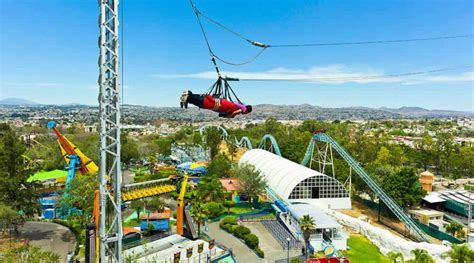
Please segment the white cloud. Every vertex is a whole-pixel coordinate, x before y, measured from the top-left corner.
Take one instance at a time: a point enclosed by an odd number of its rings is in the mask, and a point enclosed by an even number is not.
[[[388,75],[382,71],[369,68],[362,70],[352,69],[344,65],[331,65],[323,67],[313,67],[307,70],[297,69],[277,68],[265,71],[257,72],[247,72],[225,71],[221,74],[231,77],[236,77],[240,79],[264,80],[268,79],[286,81],[301,81],[319,83],[330,83],[334,84],[353,83],[383,83],[396,82],[408,85],[423,83],[446,82],[470,82],[474,81],[474,72],[468,72],[446,75],[420,74],[408,76],[403,76]],[[216,73],[212,71],[183,74],[155,74],[151,77],[160,78],[183,78],[206,79],[216,79]]]
[[[440,82],[438,83],[445,82],[474,82],[474,72],[464,72],[464,73],[449,75],[424,75],[423,77],[419,78],[415,78],[411,80],[407,80],[404,84],[409,85],[413,85],[423,83],[429,83],[427,82],[433,83]]]

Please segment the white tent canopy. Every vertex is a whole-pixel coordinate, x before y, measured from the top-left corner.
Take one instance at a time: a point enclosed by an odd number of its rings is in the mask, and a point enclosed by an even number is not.
[[[351,205],[349,195],[340,182],[333,178],[293,162],[267,151],[259,149],[253,149],[245,153],[241,158],[239,164],[249,163],[255,166],[262,174],[266,180],[269,187],[282,199],[292,203],[296,202],[313,204],[334,209],[350,209]]]

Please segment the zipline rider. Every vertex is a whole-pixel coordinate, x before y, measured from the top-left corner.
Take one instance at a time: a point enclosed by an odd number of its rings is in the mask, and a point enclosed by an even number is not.
[[[229,118],[233,118],[237,115],[242,114],[249,114],[252,110],[252,106],[238,103],[232,101],[224,98],[216,98],[208,94],[193,94],[191,91],[185,90],[181,96],[181,102],[180,104],[181,108],[188,108],[188,103],[194,105],[200,108],[211,110],[219,113],[219,117]]]

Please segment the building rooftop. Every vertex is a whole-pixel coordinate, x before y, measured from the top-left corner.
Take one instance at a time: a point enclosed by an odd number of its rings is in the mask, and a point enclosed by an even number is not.
[[[149,214],[149,216],[147,212],[142,212],[140,215],[140,219],[145,220],[146,220],[148,216],[149,221],[150,220],[169,219],[171,216],[171,212],[170,208],[165,208],[163,212],[157,213],[159,212],[154,212]]]
[[[431,192],[431,193],[427,195],[422,199],[425,201],[429,203],[436,203],[445,202],[445,199],[439,197],[439,192]]]
[[[317,229],[326,228],[341,228],[341,225],[333,218],[324,212],[323,210],[319,209],[313,205],[307,204],[292,204],[287,207],[289,212],[297,221],[305,215],[311,216],[314,220]]]
[[[426,209],[418,209],[416,210],[408,210],[409,213],[414,214],[420,216],[426,216],[430,217],[439,216],[443,216],[444,214],[444,213],[439,211]]]
[[[239,185],[240,185],[239,179],[233,178],[228,178],[226,179],[220,179],[220,181],[224,189],[228,191],[235,191],[239,189]]]

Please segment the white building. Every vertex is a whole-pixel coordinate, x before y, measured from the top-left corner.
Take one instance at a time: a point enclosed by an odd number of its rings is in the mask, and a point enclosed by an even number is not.
[[[284,212],[280,216],[283,222],[293,233],[297,233],[302,240],[302,233],[298,223],[301,218],[305,215],[311,216],[315,222],[315,229],[311,233],[309,242],[315,251],[323,250],[323,244],[324,240],[331,242],[334,247],[338,250],[347,250],[347,240],[349,236],[343,230],[342,226],[332,217],[327,214],[322,210],[308,204],[292,204],[287,207],[288,209],[287,216]]]
[[[351,203],[349,194],[341,183],[336,179],[288,160],[284,158],[264,150],[258,149],[253,149],[245,153],[240,159],[239,164],[249,163],[255,166],[261,173],[264,177],[270,189],[282,199],[290,203],[305,203],[330,209],[351,209]]]
[[[211,247],[208,241],[200,240],[190,240],[184,237],[175,234],[167,237],[132,248],[123,251],[123,257],[126,262],[146,263],[151,262],[163,263],[176,262],[175,259],[179,262],[199,263],[200,262],[211,262],[229,254],[228,252],[216,246]],[[190,253],[190,257],[187,257],[188,249]],[[201,246],[202,251],[199,251],[199,246]]]

